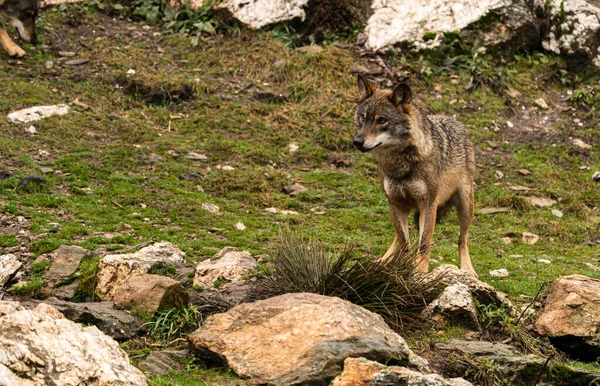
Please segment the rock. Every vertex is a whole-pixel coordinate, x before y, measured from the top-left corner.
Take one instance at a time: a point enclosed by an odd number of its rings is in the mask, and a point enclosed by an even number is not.
[[[308,0],[225,0],[218,3],[217,8],[225,8],[238,20],[247,25],[253,29],[259,29],[266,25],[299,18],[303,21],[306,15],[303,7],[307,5]]]
[[[508,121],[506,123],[508,128],[513,128],[514,126],[514,124],[512,122]]]
[[[284,215],[284,216],[291,215],[298,215],[299,213],[295,211],[289,210],[285,210],[279,209],[272,207],[270,207],[265,209],[266,212],[276,214],[278,213]]]
[[[539,98],[535,100],[534,103],[536,105],[542,109],[548,109],[549,107],[544,99],[545,98]]]
[[[40,304],[32,310],[17,309],[0,317],[0,363],[3,367],[0,373],[11,372],[18,381],[17,385],[35,384],[39,386],[52,385],[127,385],[138,386],[147,384],[144,374],[130,364],[127,355],[114,340],[106,336],[94,326],[85,327],[64,318],[62,314],[49,305]],[[3,381],[11,378],[3,377]]]
[[[127,309],[136,308],[145,310],[153,314],[156,310],[180,307],[188,304],[189,296],[179,281],[173,279],[165,276],[150,274],[139,274],[131,277],[117,288],[114,294],[114,301],[116,305],[123,307]]]
[[[51,295],[59,299],[68,301],[74,298],[76,292],[79,285],[79,281],[75,280],[69,284],[53,288],[51,292]]]
[[[551,213],[555,216],[559,218],[562,218],[563,216],[563,212],[557,209],[553,209],[552,211],[551,209]]]
[[[328,378],[338,374],[345,358],[362,356],[374,360],[392,360],[401,365],[413,366],[419,370],[426,370],[428,364],[410,350],[402,338],[388,327],[380,316],[339,298],[306,293],[291,293],[252,303],[241,304],[225,313],[209,316],[198,330],[188,336],[189,341],[204,359],[226,364],[242,377],[250,377],[254,383],[278,385],[324,384]]]
[[[496,180],[497,179],[502,179],[504,177],[504,173],[498,170],[496,170],[494,175],[495,175]]]
[[[456,283],[445,288],[438,298],[431,302],[424,311],[425,315],[429,315],[425,319],[431,319],[440,327],[444,327],[451,324],[478,331],[480,328],[477,309],[469,289],[465,284],[460,283]]]
[[[323,48],[319,46],[302,46],[304,47],[299,47],[294,49],[294,51],[308,53],[318,53],[324,50],[323,49]]]
[[[295,154],[299,149],[299,145],[296,143],[294,142],[292,142],[288,144],[288,152],[291,154]]]
[[[24,188],[33,184],[43,185],[47,184],[47,183],[46,179],[40,176],[36,175],[29,175],[19,180],[18,185],[19,188]]]
[[[545,207],[555,205],[556,201],[552,199],[543,197],[525,197],[525,200],[529,202],[532,205],[540,207]]]
[[[466,372],[477,371],[480,365],[487,366],[492,365],[494,369],[493,374],[506,385],[532,385],[538,374],[542,377],[536,385],[562,385],[567,386],[588,385],[596,379],[600,374],[591,372],[581,369],[576,369],[561,363],[552,362],[546,363],[546,359],[531,354],[527,355],[522,354],[514,347],[506,344],[483,341],[469,341],[454,339],[448,342],[434,344],[440,359],[446,363],[441,364],[447,372],[464,374]],[[465,356],[469,358],[469,362],[476,364],[472,367],[465,366],[466,362],[459,359]]]
[[[152,351],[145,360],[138,364],[138,368],[142,369],[148,376],[157,374],[160,375],[165,375],[172,371],[180,371],[184,370],[183,365],[176,358],[184,358],[189,354],[189,350],[167,350],[163,351]]]
[[[100,331],[118,341],[123,341],[131,339],[137,336],[141,326],[142,322],[140,318],[128,312],[115,309],[113,302],[101,302],[75,303],[61,300],[52,297],[42,302],[56,308],[60,312],[68,319],[74,322],[83,324],[96,326]],[[26,309],[32,309],[39,305],[42,301],[31,301],[21,303]]]
[[[8,114],[7,118],[12,122],[17,122],[26,123],[35,121],[55,115],[66,115],[69,111],[69,106],[62,104],[57,105],[49,106],[37,106],[29,108],[16,111],[12,113]]]
[[[26,129],[25,130],[27,133],[32,134],[36,134],[37,132],[37,128],[36,130],[35,126],[32,125],[30,126]]]
[[[517,172],[520,174],[525,176],[528,175],[532,174],[532,172],[526,169],[521,169]]]
[[[509,186],[509,190],[510,189],[514,191],[530,191],[535,189],[531,188],[530,188],[526,186],[512,185],[514,186]]]
[[[580,139],[575,138],[577,139],[573,139],[572,144],[582,149],[590,149],[593,147]],[[599,62],[599,66],[600,68],[600,64]]]
[[[47,167],[40,167],[40,171],[45,174],[48,174],[54,172],[54,169]]]
[[[197,265],[193,282],[193,286],[199,286],[205,289],[223,286],[241,281],[243,276],[248,274],[257,267],[257,263],[250,253],[246,251],[241,252],[232,247],[226,247],[219,252],[210,259],[201,262]],[[219,282],[219,286],[214,284]]]
[[[544,308],[537,321],[535,327],[536,331],[541,335],[549,337],[553,344],[573,357],[580,360],[595,361],[600,355],[600,319],[600,280],[581,275],[571,275],[559,278],[552,283],[548,290]]]
[[[456,378],[448,380],[437,374],[429,374],[425,375],[419,372],[408,369],[406,367],[392,366],[386,366],[380,363],[368,360],[364,358],[347,358],[344,362],[344,371],[332,381],[331,386],[358,386],[362,385],[383,386],[401,385],[462,386],[471,386],[473,384],[461,378]]]
[[[0,173],[0,181],[6,180],[14,175],[14,173],[8,170],[1,170]]]
[[[50,256],[52,263],[48,271],[44,275],[44,281],[51,286],[54,286],[64,281],[74,273],[75,273],[82,259],[88,252],[86,249],[79,246],[72,246],[62,245],[51,253]]]
[[[202,154],[194,152],[190,152],[184,157],[187,159],[194,161],[204,161],[208,159],[208,157],[204,154]]]
[[[493,270],[489,272],[490,276],[497,277],[509,277],[509,273],[506,269],[502,268],[501,269]]]
[[[22,264],[15,255],[11,254],[0,255],[0,287],[2,287],[9,282],[11,278],[15,275],[20,268],[21,268]]]
[[[489,208],[482,208],[477,210],[477,214],[478,213],[486,215],[488,214],[503,213],[507,212],[511,209],[507,207],[503,207],[497,208],[491,207]]]
[[[538,259],[537,262],[547,264],[551,264],[551,261],[546,259]]]
[[[592,180],[596,182],[600,182],[600,171],[597,171],[593,174],[592,179]]]
[[[240,230],[241,231],[246,229],[245,223],[244,225],[242,222],[236,222],[238,223],[234,224],[233,228],[236,230]]]
[[[449,264],[443,264],[432,271],[425,280],[439,280],[441,284],[447,287],[452,285],[461,283],[467,286],[472,296],[479,304],[484,305],[494,304],[499,307],[502,306],[506,308],[512,313],[517,311],[504,294],[498,292],[490,285],[479,280],[470,272],[461,270],[456,266]]]
[[[211,213],[218,213],[220,208],[216,205],[208,203],[202,203],[201,208]]]
[[[108,255],[100,260],[95,293],[103,300],[112,300],[118,287],[129,279],[132,275],[147,273],[151,267],[158,264],[163,265],[173,265],[180,268],[185,262],[185,253],[169,242],[161,242],[141,249],[138,252],[118,255]]]
[[[523,243],[529,244],[532,245],[536,244],[539,240],[539,236],[535,234],[528,232],[523,232],[522,235],[522,239]]]
[[[308,189],[302,185],[298,183],[294,183],[293,185],[283,187],[283,192],[291,196],[295,196],[301,193],[308,191]]]

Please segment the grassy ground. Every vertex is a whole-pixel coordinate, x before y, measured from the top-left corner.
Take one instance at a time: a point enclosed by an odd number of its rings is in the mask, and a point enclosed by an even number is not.
[[[280,229],[288,227],[315,236],[336,248],[355,245],[357,254],[375,256],[384,252],[394,238],[387,205],[372,157],[353,150],[353,108],[357,95],[353,68],[373,66],[373,62],[346,48],[330,45],[319,53],[300,53],[283,45],[281,33],[237,31],[200,40],[198,48],[191,45],[188,38],[105,15],[91,7],[73,6],[42,11],[39,30],[43,46],[27,47],[28,55],[19,61],[0,58],[0,115],[31,106],[70,103],[71,113],[34,122],[36,134],[25,132],[31,124],[15,124],[0,116],[0,168],[16,174],[0,182],[0,252],[30,253],[32,259],[63,244],[76,244],[92,250],[103,246],[112,251],[153,240],[169,240],[184,250],[191,265],[230,245],[258,254],[268,252]],[[436,73],[436,62],[391,53],[385,60],[391,69],[422,74],[411,82],[420,105],[432,112],[454,115],[467,125],[477,152],[476,208],[507,207],[508,213],[477,214],[471,232],[471,256],[480,278],[517,300],[531,300],[541,283],[561,275],[577,273],[598,277],[600,273],[586,264],[600,265],[600,187],[591,183],[591,174],[600,167],[594,105],[599,86],[564,72],[562,60],[541,55],[522,56],[501,65],[480,57],[465,57],[464,65]],[[439,263],[457,264],[458,224],[453,211],[436,227],[432,257]],[[18,187],[20,178],[41,173],[40,167],[52,168],[45,185]],[[287,102],[267,103],[252,97],[261,90],[286,95]],[[526,201],[528,195],[556,199],[552,207],[537,208]],[[309,190],[292,198],[281,191],[283,186],[301,182]],[[533,232],[541,238],[534,246],[521,241],[522,232]],[[493,278],[488,271],[505,267],[511,274],[506,278]],[[486,82],[472,91],[464,91],[472,77]],[[542,96],[551,107],[543,112],[532,103]],[[595,146],[584,150],[572,144],[573,137]],[[297,211],[296,215],[272,214],[266,208]],[[490,79],[503,81],[508,87],[493,91]],[[218,214],[202,209],[203,202],[219,206]],[[191,152],[206,155],[206,161],[186,158]],[[68,64],[72,59],[90,59],[82,65]],[[293,141],[300,149],[292,155],[288,147]],[[515,185],[533,188],[524,192],[510,189]],[[245,223],[246,230],[233,229],[236,222]],[[552,214],[551,208],[563,211],[562,219]],[[156,379],[154,385],[170,384],[164,378]],[[532,174],[521,175],[519,169],[528,169]]]

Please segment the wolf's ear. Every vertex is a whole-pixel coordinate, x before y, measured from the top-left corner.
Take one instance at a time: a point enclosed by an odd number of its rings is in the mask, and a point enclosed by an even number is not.
[[[358,74],[358,86],[362,99],[365,99],[373,95],[374,91],[374,88],[362,74]]]
[[[405,83],[401,83],[394,89],[390,97],[390,101],[397,107],[402,107],[403,111],[408,115],[412,110],[412,93],[410,87]]]

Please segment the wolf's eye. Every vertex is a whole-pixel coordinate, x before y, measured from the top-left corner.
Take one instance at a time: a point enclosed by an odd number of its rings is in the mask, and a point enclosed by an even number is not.
[[[383,117],[379,117],[381,118],[378,118],[377,123],[378,121],[378,124],[382,125],[387,123],[389,121],[385,118]]]

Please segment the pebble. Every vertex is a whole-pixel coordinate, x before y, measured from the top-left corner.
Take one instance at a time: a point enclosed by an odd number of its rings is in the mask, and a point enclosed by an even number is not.
[[[507,277],[509,276],[509,272],[505,269],[503,268],[501,269],[493,270],[489,272],[490,276],[499,277]]]

